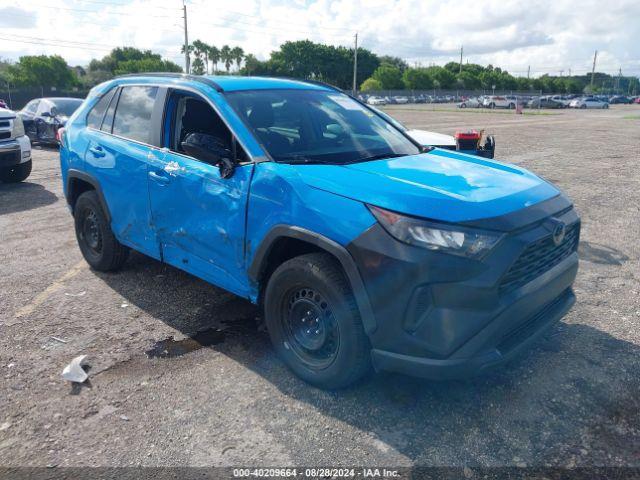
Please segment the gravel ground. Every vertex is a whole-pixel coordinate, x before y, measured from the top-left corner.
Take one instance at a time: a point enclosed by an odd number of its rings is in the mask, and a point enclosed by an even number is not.
[[[497,158],[529,168],[560,186],[572,198],[583,219],[580,272],[575,286],[578,302],[562,322],[521,359],[490,376],[464,381],[436,383],[383,373],[349,390],[329,393],[312,388],[295,378],[274,355],[265,332],[259,327],[259,312],[250,304],[182,272],[135,253],[120,273],[106,274],[91,271],[82,260],[62,192],[57,151],[41,149],[34,150],[34,172],[25,184],[0,186],[0,466],[54,466],[367,465],[408,466],[640,466],[640,173],[640,107],[616,106],[607,111],[566,111],[518,116],[509,112],[459,111],[443,106],[396,106],[386,110],[409,126],[447,133],[480,126],[497,137]],[[193,342],[183,342],[189,353],[173,358],[150,358],[144,353],[169,336],[178,341],[212,326],[215,330],[209,347],[193,349]],[[79,353],[90,356],[89,384],[76,389],[60,378],[61,369]]]

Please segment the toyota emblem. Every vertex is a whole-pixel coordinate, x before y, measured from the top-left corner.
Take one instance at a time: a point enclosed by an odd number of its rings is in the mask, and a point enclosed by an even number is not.
[[[557,246],[561,244],[565,238],[566,228],[565,224],[562,222],[558,222],[554,227],[552,235],[554,243]]]

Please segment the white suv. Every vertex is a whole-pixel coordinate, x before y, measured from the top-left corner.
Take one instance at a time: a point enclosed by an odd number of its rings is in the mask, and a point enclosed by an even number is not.
[[[24,180],[30,175],[32,167],[31,150],[31,144],[29,139],[25,134],[24,126],[20,117],[14,112],[4,108],[0,108],[0,182],[11,183],[20,182]]]

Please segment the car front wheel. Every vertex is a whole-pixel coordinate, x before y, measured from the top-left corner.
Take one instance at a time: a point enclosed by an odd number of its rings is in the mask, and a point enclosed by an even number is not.
[[[361,379],[371,368],[369,342],[362,325],[359,311],[349,284],[338,262],[331,256],[325,253],[313,253],[293,258],[279,266],[269,279],[264,296],[265,321],[275,350],[291,370],[304,380],[321,388],[334,389],[346,387]]]
[[[9,167],[4,167],[0,169],[0,181],[7,183],[17,183],[26,180],[29,176],[32,170],[32,162],[30,159],[29,161],[16,165]]]
[[[106,216],[101,206],[97,193],[93,190],[85,192],[77,199],[74,209],[75,232],[80,249],[86,261],[93,268],[99,271],[113,271],[119,269],[126,261],[129,251],[127,247],[119,243],[113,234]]]

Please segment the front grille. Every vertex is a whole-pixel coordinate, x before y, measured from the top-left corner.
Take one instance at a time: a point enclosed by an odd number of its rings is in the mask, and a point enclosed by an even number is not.
[[[10,126],[10,121],[8,120],[0,120],[0,128],[9,128]]]
[[[9,139],[11,136],[11,132],[9,131],[5,132],[0,132],[0,139]]]
[[[567,228],[563,242],[556,246],[551,235],[535,242],[529,245],[504,276],[500,284],[500,293],[506,293],[512,291],[528,283],[552,268],[557,265],[578,249],[579,227],[577,223]]]

